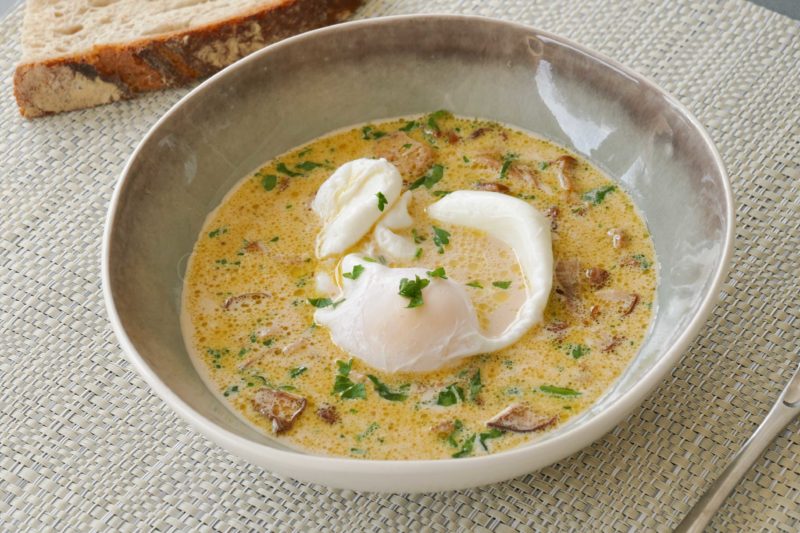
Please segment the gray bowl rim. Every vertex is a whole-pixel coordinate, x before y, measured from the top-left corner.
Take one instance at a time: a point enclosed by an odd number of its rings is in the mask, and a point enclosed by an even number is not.
[[[256,449],[258,453],[289,464],[300,457],[306,467],[329,472],[342,471],[389,476],[401,469],[405,475],[414,471],[427,475],[446,474],[465,467],[491,469],[494,464],[534,453],[550,454],[552,464],[589,445],[612,429],[628,414],[641,404],[663,380],[698,334],[718,301],[720,288],[727,275],[735,242],[735,212],[733,192],[724,164],[709,134],[694,115],[676,98],[653,81],[607,56],[562,37],[524,24],[483,16],[449,14],[414,14],[380,17],[340,23],[287,38],[253,53],[220,71],[197,86],[175,103],[148,131],[127,161],[112,195],[106,219],[102,245],[102,283],[105,303],[113,330],[130,363],[158,395],[191,426],[228,449]],[[218,82],[237,70],[259,61],[262,56],[283,47],[297,46],[307,39],[357,26],[377,26],[415,19],[426,20],[437,19],[444,22],[475,21],[512,27],[570,48],[606,66],[622,73],[663,95],[666,101],[681,113],[697,131],[705,143],[722,178],[727,225],[722,246],[723,253],[700,307],[685,330],[633,387],[624,392],[603,411],[575,426],[545,441],[532,443],[495,454],[457,459],[411,460],[372,460],[307,454],[303,452],[282,450],[263,445],[222,428],[196,411],[169,388],[140,356],[122,325],[111,291],[110,264],[111,237],[119,204],[124,195],[132,166],[145,144],[173,114],[199,93],[213,89]],[[518,475],[529,473],[521,470]]]

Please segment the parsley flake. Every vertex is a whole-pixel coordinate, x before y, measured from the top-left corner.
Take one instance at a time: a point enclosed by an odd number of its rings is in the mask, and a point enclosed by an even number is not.
[[[301,176],[302,174],[301,173],[292,171],[287,167],[285,163],[281,162],[275,167],[277,171],[291,177]]]
[[[343,298],[335,302],[334,302],[329,298],[309,298],[308,301],[311,305],[317,308],[323,308],[331,306],[335,308],[346,300]]]
[[[435,277],[443,279],[448,279],[444,268],[442,267],[438,267],[432,271],[427,271],[427,275],[432,278]]]
[[[387,385],[383,383],[374,375],[367,375],[368,379],[372,382],[375,389],[379,396],[390,401],[403,401],[407,399],[410,385],[403,385],[396,391],[392,391]]]
[[[454,458],[462,458],[471,455],[473,451],[476,437],[476,434],[473,434],[463,442],[459,451],[451,455]]]
[[[568,352],[574,359],[578,359],[588,354],[590,350],[590,347],[580,344],[567,344]]]
[[[277,176],[273,174],[264,174],[258,173],[256,177],[260,177],[260,182],[263,188],[267,191],[271,191],[276,187],[277,183]]]
[[[420,279],[418,275],[414,281],[406,278],[401,279],[398,294],[409,299],[410,301],[407,308],[414,308],[423,305],[422,291],[431,281],[427,279]]]
[[[569,388],[559,387],[551,385],[543,385],[539,387],[539,390],[545,393],[558,396],[573,397],[582,395],[582,393],[578,391]]]
[[[300,366],[294,368],[289,371],[289,374],[291,378],[296,378],[300,376],[305,373],[308,369],[308,368],[304,366]]]
[[[376,195],[378,203],[378,207],[379,211],[383,211],[388,201],[385,196],[382,192],[378,192]]]
[[[512,281],[495,281],[491,284],[495,287],[502,289],[508,289],[511,285]]]
[[[439,392],[437,399],[437,405],[444,406],[451,406],[464,401],[464,391],[459,385],[451,384]]]
[[[433,226],[434,235],[433,240],[438,249],[438,253],[443,254],[444,252],[444,245],[450,244],[449,238],[451,234],[444,229]]]
[[[365,269],[362,265],[354,265],[352,272],[342,274],[343,277],[348,279],[355,280],[362,274]]]
[[[470,287],[482,289],[484,288],[480,282],[476,281],[473,281],[466,284],[466,285]]]
[[[503,163],[500,172],[499,179],[506,179],[511,166],[518,156],[517,154],[508,153],[503,156]]]
[[[592,204],[597,205],[601,204],[605,200],[606,195],[616,190],[616,186],[612,185],[607,185],[588,191],[582,195],[582,201],[588,202]]]
[[[336,361],[337,367],[337,372],[332,393],[337,395],[345,399],[366,399],[366,389],[364,383],[355,383],[349,378],[349,374],[352,368],[353,361],[352,359],[347,362],[341,361]]]
[[[421,186],[425,186],[425,188],[430,189],[443,178],[444,168],[441,164],[434,164],[424,175],[415,181],[409,186],[409,190],[413,190],[418,188]]]
[[[504,435],[503,431],[497,428],[493,428],[487,432],[480,433],[478,439],[481,446],[485,451],[489,451],[486,443],[487,440],[494,439],[498,438]]]
[[[215,238],[219,236],[228,232],[227,228],[223,227],[220,227],[208,233],[208,237],[211,238]]]
[[[436,132],[442,131],[438,122],[440,120],[445,119],[451,117],[452,115],[449,111],[445,110],[438,110],[428,116],[427,123],[428,127],[432,130]]]
[[[306,171],[310,171],[323,166],[322,164],[311,161],[303,161],[295,166],[295,168],[300,169]]]
[[[476,402],[483,386],[481,379],[480,369],[478,369],[470,380],[469,385],[469,398],[471,402]]]
[[[361,131],[362,131],[362,139],[367,140],[375,140],[385,136],[387,133],[379,130],[375,130],[372,126],[364,126]]]
[[[412,130],[413,129],[418,127],[418,123],[415,121],[407,121],[405,125],[399,128],[399,131],[402,131],[407,132]]]

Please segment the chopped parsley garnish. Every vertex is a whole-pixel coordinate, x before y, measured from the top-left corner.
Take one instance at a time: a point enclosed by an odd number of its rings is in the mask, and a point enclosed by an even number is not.
[[[405,125],[399,128],[399,131],[403,131],[406,132],[410,131],[415,128],[418,127],[418,123],[415,121],[407,121]]]
[[[588,191],[582,195],[582,200],[591,203],[591,204],[598,205],[602,203],[607,195],[617,189],[615,185],[607,185]]]
[[[279,390],[288,391],[295,391],[298,389],[297,388],[291,385],[282,385],[278,387]]]
[[[346,300],[343,298],[335,302],[328,298],[309,298],[308,301],[311,305],[317,308],[323,308],[331,306],[335,308]]]
[[[433,195],[437,197],[442,197],[447,196],[447,195],[452,193],[452,191],[446,190],[437,190],[432,192]]]
[[[363,260],[370,263],[375,263],[379,262],[375,259],[367,256],[362,257]]]
[[[422,256],[423,250],[420,246],[416,251],[415,254],[415,259],[419,259]]]
[[[446,441],[454,448],[458,448],[458,444],[455,438],[457,433],[463,428],[463,424],[461,420],[456,419],[453,424],[453,429],[450,434],[446,437]]]
[[[385,196],[382,192],[378,192],[377,194],[376,192],[377,202],[379,211],[383,211],[388,201]]]
[[[308,368],[304,366],[300,366],[294,368],[289,371],[289,374],[291,378],[296,378],[300,376],[305,373],[308,369]]]
[[[503,431],[497,428],[493,428],[487,432],[480,433],[478,439],[481,446],[484,450],[488,451],[488,448],[486,444],[486,440],[494,439],[498,438],[504,435]]]
[[[347,272],[342,274],[343,277],[348,279],[355,280],[362,274],[365,269],[362,265],[354,265],[352,272],[347,273]]]
[[[483,385],[482,385],[480,369],[478,369],[475,373],[470,380],[469,385],[469,398],[471,402],[476,402],[481,391]]]
[[[301,176],[302,174],[298,172],[291,171],[283,162],[279,162],[276,168],[277,171],[291,177]]]
[[[396,391],[392,391],[387,385],[383,383],[374,375],[367,375],[368,379],[372,382],[376,391],[380,397],[390,401],[403,401],[407,399],[409,386],[408,384],[402,386]]]
[[[421,242],[426,240],[426,236],[419,235],[416,229],[412,229],[411,231],[413,238],[414,242],[417,244],[421,243]]]
[[[499,179],[506,179],[511,166],[518,156],[517,154],[508,153],[503,156],[503,163],[500,172]]]
[[[464,394],[463,390],[459,385],[451,384],[439,392],[437,399],[437,405],[444,406],[451,406],[464,401]]]
[[[239,392],[239,388],[238,385],[231,385],[233,386],[229,386],[223,393],[223,396],[227,397],[231,395]]]
[[[568,350],[568,354],[572,356],[574,359],[578,359],[588,354],[590,350],[590,347],[580,344],[568,344],[567,346]]]
[[[512,281],[495,281],[491,284],[495,287],[502,289],[508,289],[511,285]]]
[[[355,383],[348,377],[352,368],[353,360],[352,359],[347,362],[341,361],[336,361],[337,367],[337,373],[334,384],[333,393],[345,399],[366,399],[366,386],[362,383]]]
[[[473,281],[465,284],[470,287],[482,289],[484,288],[480,282],[476,281]]]
[[[373,434],[379,427],[379,423],[373,422],[365,429],[365,431],[355,437],[356,441],[361,441]]]
[[[466,163],[470,163],[470,159],[465,155],[463,156],[462,157],[462,158],[465,164]]]
[[[274,189],[277,184],[277,176],[273,174],[264,174],[258,173],[257,176],[260,177],[260,182],[262,186],[266,191],[270,191]]]
[[[306,171],[310,171],[323,166],[322,164],[311,161],[304,161],[294,166],[298,169],[300,169]]]
[[[363,449],[355,448],[351,448],[350,451],[351,454],[356,455],[366,455],[367,451]]]
[[[542,161],[539,166],[540,170],[546,170],[550,165],[550,163],[546,161]]]
[[[361,131],[362,131],[362,138],[365,140],[376,140],[388,134],[384,131],[376,130],[371,126],[364,126]]]
[[[430,189],[443,178],[444,166],[435,163],[424,175],[415,181],[409,186],[409,190],[413,190],[419,188],[420,186],[424,186],[428,189]]]
[[[437,121],[453,116],[450,112],[446,110],[438,110],[428,116],[427,123],[428,127],[432,130],[437,132],[442,131]]]
[[[642,270],[648,270],[653,264],[642,254],[637,254],[632,256],[632,259],[638,263]]]
[[[220,227],[208,233],[208,237],[211,238],[215,238],[219,236],[228,232],[227,228],[223,227]]]
[[[437,277],[443,279],[448,279],[444,268],[442,267],[438,267],[432,271],[427,271],[427,275],[432,278]]]
[[[402,149],[405,150],[409,148],[411,148],[412,144],[408,143],[405,144],[401,146]]]
[[[433,241],[438,249],[438,253],[443,254],[444,252],[444,245],[450,244],[449,238],[451,234],[444,229],[433,226],[433,230],[434,234]]]
[[[423,305],[422,291],[431,281],[427,279],[422,279],[415,275],[415,280],[411,280],[407,278],[401,279],[398,294],[409,299],[410,301],[407,308],[414,308]]]
[[[273,243],[278,241],[280,237],[279,236],[275,236],[271,238],[269,242]]]
[[[477,434],[473,434],[463,442],[459,451],[451,455],[454,458],[460,458],[468,456],[473,452],[476,435]]]
[[[297,157],[302,157],[306,155],[312,151],[312,147],[308,147],[297,154]]]
[[[569,388],[553,386],[554,385],[543,385],[538,389],[545,393],[559,396],[572,397],[579,396],[583,394],[578,391]]]

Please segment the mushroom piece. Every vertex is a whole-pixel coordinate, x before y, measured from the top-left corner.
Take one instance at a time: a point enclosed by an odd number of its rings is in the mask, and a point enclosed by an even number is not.
[[[513,403],[485,423],[489,427],[521,433],[537,431],[545,429],[555,424],[558,420],[558,415],[543,415],[533,412],[527,404]]]
[[[545,216],[551,219],[551,230],[555,231],[558,227],[558,222],[557,220],[560,212],[558,206],[550,206],[545,212]]]
[[[236,309],[240,307],[246,307],[250,305],[250,303],[257,303],[264,299],[269,298],[269,294],[262,292],[255,292],[251,293],[246,293],[226,298],[222,305],[223,309],[227,310]]]
[[[482,136],[489,131],[490,131],[490,128],[486,127],[480,127],[473,131],[469,136],[470,139],[476,139]]]
[[[404,132],[395,132],[377,140],[374,149],[374,154],[378,157],[384,158],[393,164],[404,178],[415,179],[425,174],[434,162],[434,153],[430,147],[413,139]]]
[[[597,267],[593,267],[585,271],[585,275],[588,280],[591,287],[597,289],[602,288],[607,282],[610,276],[609,272],[601,268]]]
[[[493,182],[478,182],[474,184],[474,188],[478,190],[503,193],[507,193],[511,190],[507,186],[499,183]]]
[[[339,421],[340,419],[339,415],[335,406],[325,403],[320,406],[316,411],[317,416],[327,423],[331,425]]]
[[[624,316],[631,314],[639,302],[639,296],[635,293],[630,293],[615,289],[605,289],[596,292],[596,295],[607,302],[616,302],[621,304],[620,313]]]
[[[576,163],[577,165],[577,160],[571,156],[565,155],[558,158],[551,163],[556,170],[556,176],[562,189],[569,191],[574,191],[573,177],[574,178],[573,174]]]
[[[279,390],[270,388],[261,388],[254,396],[252,400],[252,404],[255,410],[261,415],[271,420],[273,433],[279,434],[286,431],[291,428],[296,418],[302,413],[306,406],[307,400],[303,397]]]
[[[590,346],[603,352],[609,352],[614,350],[625,338],[621,336],[613,336],[603,332],[600,337],[590,337],[587,341]]]
[[[561,260],[557,261],[555,269],[555,277],[562,290],[564,295],[570,300],[574,300],[578,297],[580,285],[580,262],[576,259],[571,259]]]

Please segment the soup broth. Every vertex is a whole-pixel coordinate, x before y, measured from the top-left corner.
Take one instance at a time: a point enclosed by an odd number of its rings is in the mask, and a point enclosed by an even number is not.
[[[638,351],[652,317],[656,284],[654,248],[646,226],[628,195],[587,161],[547,141],[505,125],[438,112],[417,118],[392,120],[332,133],[273,159],[238,183],[206,221],[189,260],[184,284],[182,318],[186,344],[197,369],[231,409],[251,425],[290,446],[312,453],[370,459],[432,459],[475,456],[510,449],[552,431],[593,404],[613,383]],[[513,249],[482,231],[437,223],[427,215],[427,207],[456,190],[486,190],[518,197],[550,218],[555,278],[543,319],[518,341],[499,351],[468,357],[442,369],[425,373],[386,373],[370,367],[333,343],[328,329],[314,323],[314,312],[331,299],[320,291],[326,280],[341,283],[336,260],[316,258],[315,243],[322,224],[310,206],[320,185],[343,163],[364,157],[384,157],[395,163],[413,196],[408,209],[414,225],[398,232],[417,247],[413,260],[394,261],[377,253],[370,233],[350,249],[391,267],[442,268],[448,278],[464,285],[477,312],[480,327],[487,336],[501,333],[525,298],[526,285]],[[263,413],[264,390],[285,404],[295,419],[284,424]],[[445,244],[435,228],[448,232]]]

